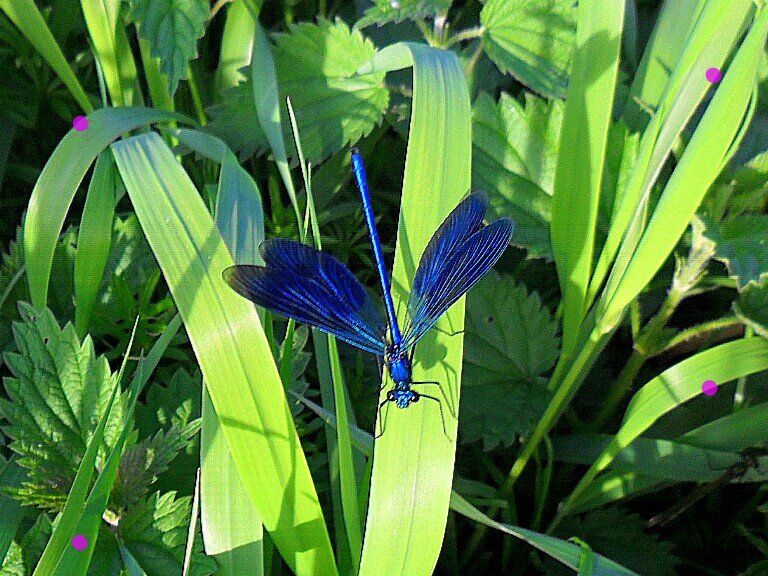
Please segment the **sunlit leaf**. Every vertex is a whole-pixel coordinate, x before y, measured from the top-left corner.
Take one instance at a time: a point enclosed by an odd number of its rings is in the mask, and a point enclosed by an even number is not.
[[[418,20],[446,13],[451,5],[451,0],[374,0],[374,6],[368,8],[363,16],[355,23],[355,28],[362,28],[374,23],[380,26],[389,22],[400,22],[407,19]]]
[[[709,224],[705,233],[707,237],[716,243],[716,253],[715,258],[725,263],[731,277],[735,278],[739,289],[743,289],[748,283],[761,284],[768,276],[768,216],[762,215],[746,215],[741,217],[729,220],[719,225]]]
[[[481,23],[485,29],[483,39],[485,51],[503,72],[512,74],[519,81],[542,95],[563,98],[568,84],[568,70],[571,60],[575,30],[573,0],[488,0],[480,14]]]

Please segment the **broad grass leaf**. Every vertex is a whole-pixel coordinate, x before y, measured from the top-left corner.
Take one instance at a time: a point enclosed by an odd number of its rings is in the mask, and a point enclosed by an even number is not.
[[[568,517],[557,528],[554,535],[566,538],[575,536],[588,543],[593,550],[640,574],[658,576],[676,576],[675,566],[681,562],[672,552],[674,544],[662,541],[656,534],[646,531],[645,522],[640,516],[628,512],[621,508],[612,508],[592,511],[580,518]],[[550,564],[547,573],[553,576],[572,574],[563,567]]]
[[[568,72],[573,50],[575,26],[573,0],[488,0],[480,13],[480,21],[485,30],[483,38],[485,52],[503,72],[508,73],[536,92],[549,97],[564,98],[568,82]]]
[[[440,14],[446,14],[453,0],[373,0],[374,6],[368,8],[362,18],[357,21],[354,27],[358,29],[374,24],[381,25],[391,22],[400,22],[407,19],[412,20],[420,20],[430,17],[434,17]]]
[[[28,305],[21,303],[20,309],[24,322],[14,324],[14,333],[18,352],[6,353],[4,359],[13,375],[4,381],[9,400],[0,399],[0,409],[9,423],[3,429],[12,440],[11,449],[19,455],[18,464],[28,469],[28,480],[16,494],[25,504],[33,504],[53,510],[60,510],[75,477],[78,466],[105,410],[115,384],[105,357],[96,355],[90,337],[80,342],[71,323],[61,329],[50,311],[36,312]],[[106,426],[103,449],[113,446],[121,427],[122,406],[119,401],[114,404]]]
[[[517,227],[512,243],[527,249],[530,257],[552,258],[549,225],[551,217],[551,198],[563,108],[562,101],[548,102],[527,93],[525,106],[503,92],[500,100],[497,104],[488,95],[480,94],[473,107],[473,188],[486,190],[490,194],[492,207],[497,216],[508,216],[514,219]]]
[[[203,36],[209,12],[209,2],[205,0],[133,0],[132,18],[137,24],[140,36],[148,41],[152,57],[160,58],[160,70],[167,76],[169,93],[175,93],[179,80],[186,78],[187,63],[197,56],[197,40]]]
[[[768,276],[768,215],[745,215],[738,218],[728,220],[720,224],[708,224],[705,235],[717,244],[715,258],[725,263],[731,277],[736,279],[739,290],[743,289],[749,284],[761,284]]]
[[[526,289],[498,276],[495,272],[491,272],[469,293],[467,305],[464,364],[462,379],[465,389],[461,404],[461,427],[463,441],[470,442],[481,439],[486,450],[494,449],[498,444],[511,445],[518,435],[526,435],[545,409],[550,398],[543,375],[553,366],[558,356],[559,342],[556,323],[549,312],[543,308],[537,295],[527,293]]]
[[[284,138],[287,144],[292,142],[287,121],[288,115],[284,103],[285,97],[290,97],[294,108],[303,150],[307,160],[316,163],[369,133],[381,119],[389,101],[389,94],[383,83],[383,72],[353,77],[358,68],[374,54],[376,48],[357,31],[351,31],[345,23],[320,19],[317,24],[305,23],[290,25],[289,32],[276,35],[273,51],[281,101]],[[222,103],[211,110],[213,121],[205,128],[222,138],[241,158],[265,148],[267,143],[262,131],[258,129],[259,122],[253,97],[253,88],[250,80],[228,91]],[[293,145],[289,146],[288,154],[294,157]]]
[[[734,304],[734,310],[736,314],[743,323],[755,330],[756,333],[765,338],[768,338],[768,282],[760,286],[752,284],[748,285],[740,294],[739,298]]]

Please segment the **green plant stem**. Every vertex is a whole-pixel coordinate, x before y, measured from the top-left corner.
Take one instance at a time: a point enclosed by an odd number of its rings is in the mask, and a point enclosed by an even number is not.
[[[444,42],[443,47],[445,48],[449,48],[455,44],[464,41],[481,37],[485,31],[484,26],[476,26],[478,27],[469,28],[452,35]]]
[[[212,8],[210,12],[208,17],[208,21],[211,21],[216,15],[223,7],[225,5],[231,2],[233,0],[217,0],[217,1]]]
[[[191,66],[187,65],[187,79],[188,85],[192,98],[198,120],[203,127],[207,124],[207,116],[205,113],[204,108]]]
[[[592,433],[601,429],[616,410],[631,388],[633,382],[646,360],[660,351],[664,348],[664,328],[681,301],[686,296],[683,292],[677,289],[673,285],[659,311],[641,330],[633,348],[632,354],[622,370],[606,401],[602,403],[594,419],[586,428],[586,433]]]

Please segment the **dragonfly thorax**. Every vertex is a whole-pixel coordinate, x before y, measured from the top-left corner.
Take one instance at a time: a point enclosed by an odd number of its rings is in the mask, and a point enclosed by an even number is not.
[[[405,383],[410,384],[412,380],[412,366],[408,353],[400,350],[399,346],[392,344],[387,347],[387,352],[385,356],[385,360],[392,379],[396,384]]]
[[[409,384],[405,383],[397,383],[394,388],[387,393],[387,400],[395,403],[398,408],[407,408],[412,402],[418,402],[420,395],[411,389]]]

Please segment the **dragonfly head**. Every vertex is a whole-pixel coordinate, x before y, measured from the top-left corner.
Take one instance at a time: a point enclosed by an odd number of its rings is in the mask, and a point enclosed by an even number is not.
[[[396,384],[405,383],[410,383],[412,378],[412,368],[410,359],[408,353],[400,349],[399,346],[391,345],[387,349],[385,359],[388,369],[393,380]]]
[[[395,388],[387,393],[387,400],[395,403],[398,408],[407,408],[412,402],[418,402],[420,396],[416,391],[411,390],[409,386],[402,386],[396,385]]]

